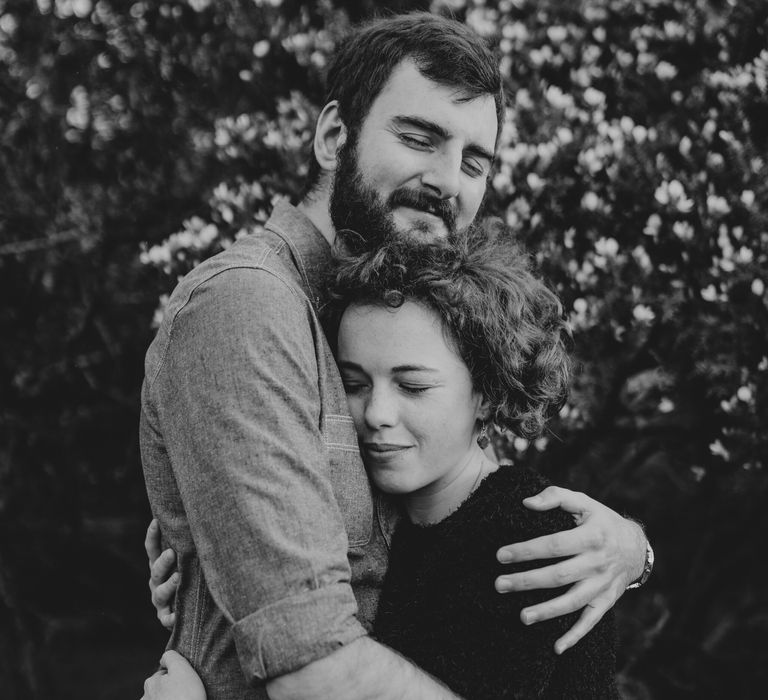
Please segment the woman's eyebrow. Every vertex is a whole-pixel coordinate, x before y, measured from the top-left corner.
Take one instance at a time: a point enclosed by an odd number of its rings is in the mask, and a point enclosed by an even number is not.
[[[341,369],[345,369],[363,372],[363,368],[359,364],[348,361],[338,360],[336,365]]]
[[[401,365],[391,368],[393,372],[419,372],[438,373],[438,370],[434,368],[428,366],[415,364],[407,364]]]

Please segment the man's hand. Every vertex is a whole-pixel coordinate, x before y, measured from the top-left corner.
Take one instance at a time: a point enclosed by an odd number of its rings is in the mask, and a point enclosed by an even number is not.
[[[150,523],[147,530],[144,544],[149,563],[150,574],[149,585],[152,603],[156,610],[158,619],[166,629],[172,629],[175,623],[175,613],[173,607],[180,574],[175,570],[176,557],[175,553],[171,548],[161,552],[161,540],[159,526],[157,520],[153,519]]]
[[[206,691],[198,675],[186,659],[175,651],[169,650],[164,653],[160,662],[161,668],[144,682],[144,693],[141,700],[206,700]]]
[[[566,634],[556,641],[555,650],[558,654],[573,646],[590,631],[625,591],[627,586],[643,573],[647,541],[640,525],[621,516],[609,508],[583,494],[551,485],[537,495],[524,500],[524,505],[533,510],[543,511],[559,507],[572,514],[577,524],[576,528],[503,547],[496,553],[500,563],[507,563],[566,557],[562,562],[536,569],[497,577],[496,588],[500,593],[558,587],[573,584],[567,592],[556,598],[522,610],[521,619],[526,625],[584,609],[579,620]]]

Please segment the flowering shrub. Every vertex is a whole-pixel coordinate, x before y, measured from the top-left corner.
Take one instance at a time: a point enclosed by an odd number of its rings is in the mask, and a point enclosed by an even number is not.
[[[582,3],[517,0],[432,2],[433,11],[451,11],[498,46],[509,102],[487,209],[505,218],[516,236],[525,241],[568,308],[581,368],[570,399],[546,437],[532,444],[509,434],[499,446],[520,461],[529,461],[644,519],[661,555],[654,598],[627,604],[624,683],[627,694],[667,688],[664,673],[679,685],[695,682],[683,668],[667,664],[641,681],[635,673],[698,616],[697,624],[715,635],[723,609],[716,603],[717,616],[701,607],[685,613],[681,601],[696,594],[685,582],[685,565],[713,582],[697,594],[722,601],[717,585],[735,595],[744,610],[730,612],[723,639],[707,647],[689,644],[680,656],[713,655],[720,660],[735,649],[757,658],[729,638],[729,630],[738,628],[754,594],[750,587],[712,572],[719,548],[694,539],[714,510],[730,520],[758,514],[758,494],[765,495],[768,446],[768,322],[766,285],[768,246],[768,58],[765,3],[667,0],[592,0]],[[294,173],[304,161],[312,127],[311,108],[303,104],[281,122],[265,121],[255,137],[266,149],[276,145]],[[230,240],[232,228],[263,223],[271,200],[244,198],[242,206],[211,199],[210,221],[227,224],[217,243]],[[302,65],[322,66],[329,41],[302,53]],[[720,535],[736,542],[745,535],[733,521]],[[231,137],[218,138],[218,157],[227,157]],[[283,45],[305,47],[304,34],[283,39]],[[744,573],[751,565],[748,552],[734,565]],[[275,194],[292,179],[270,180]],[[178,247],[178,237],[171,237],[156,250]],[[206,230],[190,219],[185,232]],[[197,242],[182,253],[197,258]],[[679,532],[679,520],[691,518],[691,525]],[[172,269],[186,270],[187,260]]]

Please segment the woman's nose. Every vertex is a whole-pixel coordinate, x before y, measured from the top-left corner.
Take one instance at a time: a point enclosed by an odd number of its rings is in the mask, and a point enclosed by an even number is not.
[[[378,389],[374,388],[369,394],[366,404],[364,417],[366,422],[369,427],[377,429],[383,427],[390,427],[396,424],[397,420],[397,408],[395,398],[390,391],[383,389]]]

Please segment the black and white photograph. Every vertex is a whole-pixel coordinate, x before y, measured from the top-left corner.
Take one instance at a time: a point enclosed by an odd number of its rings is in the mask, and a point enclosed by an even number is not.
[[[768,1],[753,0],[0,0],[0,694],[1,700],[687,700],[764,698],[768,675]]]

